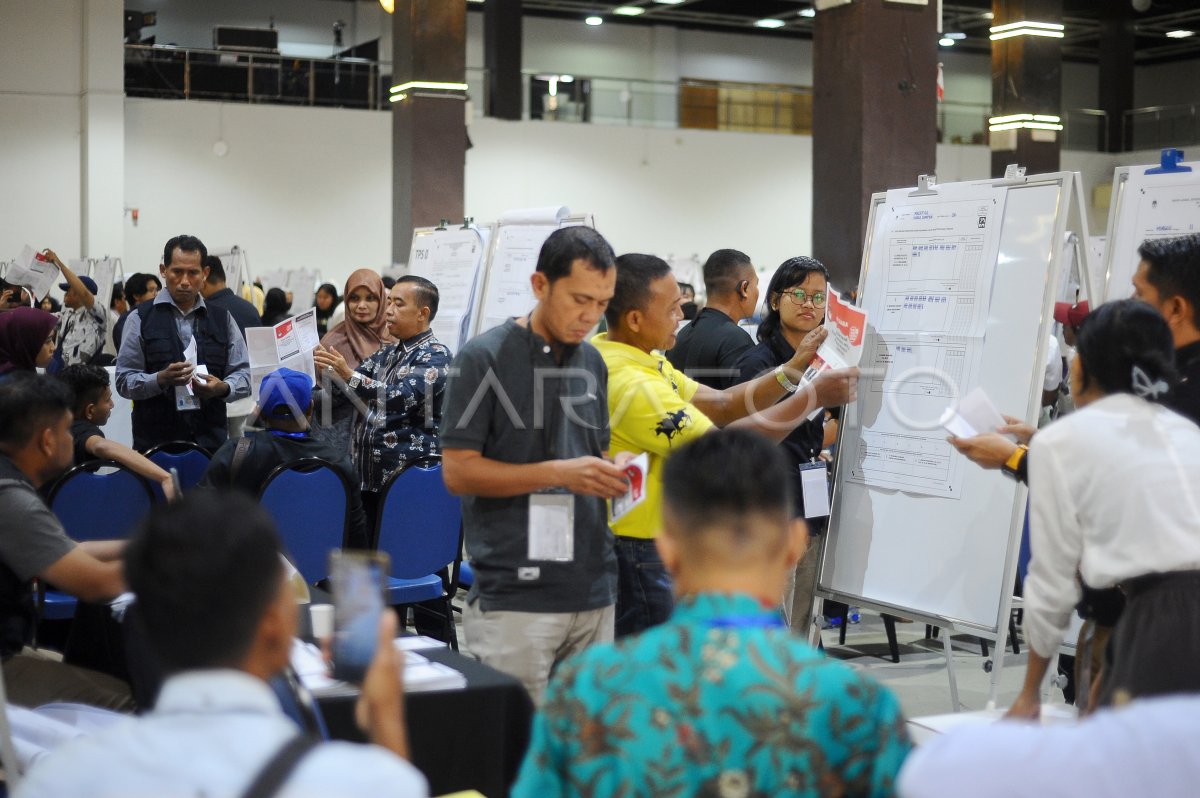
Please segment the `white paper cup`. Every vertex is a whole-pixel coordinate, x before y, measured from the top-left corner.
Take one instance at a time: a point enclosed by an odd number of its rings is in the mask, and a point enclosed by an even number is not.
[[[332,638],[334,629],[334,608],[332,604],[313,604],[309,606],[310,621],[313,638],[319,640]]]

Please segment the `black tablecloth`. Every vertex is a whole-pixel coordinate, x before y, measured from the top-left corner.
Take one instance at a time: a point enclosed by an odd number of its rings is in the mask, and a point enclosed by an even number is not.
[[[491,798],[507,797],[528,746],[533,707],[524,687],[516,679],[448,649],[423,649],[418,652],[432,661],[443,663],[463,673],[468,681],[465,689],[406,694],[406,716],[412,763],[427,776],[432,796],[473,789]],[[353,720],[357,691],[342,690],[315,695],[332,738],[357,741],[366,739]]]

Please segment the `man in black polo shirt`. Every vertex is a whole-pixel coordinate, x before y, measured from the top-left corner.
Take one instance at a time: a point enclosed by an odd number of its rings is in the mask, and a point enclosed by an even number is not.
[[[243,336],[229,310],[206,303],[200,292],[209,272],[204,263],[208,249],[194,236],[182,235],[167,241],[160,271],[166,287],[152,302],[143,302],[127,317],[116,368],[118,394],[134,401],[132,420],[134,447],[142,451],[164,441],[192,441],[209,450],[216,450],[226,439],[226,404],[250,395],[248,351]]]
[[[29,638],[35,616],[31,581],[37,577],[86,602],[111,599],[125,590],[120,560],[124,541],[98,541],[74,543],[37,492],[69,468],[73,459],[71,392],[63,382],[50,377],[21,373],[0,382],[0,509],[4,532],[0,536],[0,655],[3,659],[3,675],[10,702],[31,707],[55,701],[71,701],[124,710],[133,708],[127,685],[109,676],[62,663],[23,645]]]
[[[623,471],[606,459],[609,440],[606,365],[597,350],[585,341],[615,292],[615,254],[602,236],[587,227],[569,227],[554,232],[543,245],[531,283],[538,303],[528,316],[509,320],[466,343],[452,364],[441,427],[445,485],[462,498],[466,548],[476,577],[464,613],[464,630],[470,650],[487,664],[518,677],[539,703],[554,665],[592,642],[613,640],[617,571],[606,500],[621,495],[628,487]]]
[[[1135,297],[1155,307],[1167,321],[1174,339],[1176,366],[1180,379],[1165,404],[1185,416],[1200,424],[1200,328],[1197,323],[1197,310],[1200,306],[1200,233],[1186,236],[1145,241],[1139,249],[1140,263],[1132,279]]]
[[[748,332],[738,326],[738,322],[754,315],[759,296],[758,275],[748,256],[736,250],[724,249],[713,252],[704,264],[703,273],[707,296],[706,306],[679,333],[675,346],[665,354],[673,366],[704,385],[722,391],[737,384],[741,377],[736,361],[755,343]]]

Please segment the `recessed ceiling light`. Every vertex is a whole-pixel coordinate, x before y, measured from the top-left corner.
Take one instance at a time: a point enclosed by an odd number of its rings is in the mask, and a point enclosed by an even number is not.
[[[982,18],[990,20],[994,19],[994,13],[989,11],[990,12],[985,12],[981,14]]]
[[[613,9],[613,14],[624,16],[637,16],[645,13],[645,9],[637,6],[621,6]]]
[[[966,33],[962,32],[949,32],[944,34],[944,37],[955,40],[962,40],[967,37]]]
[[[1166,37],[1176,39],[1182,39],[1192,37],[1196,32],[1189,30],[1174,30],[1166,33]]]
[[[756,27],[770,29],[774,29],[783,27],[786,24],[784,20],[771,18],[757,20],[754,24]]]
[[[666,5],[673,5],[682,3],[685,0],[655,0],[656,3]]]
[[[816,16],[816,10],[813,8],[807,8],[799,11],[799,16],[808,18],[812,18]]]
[[[951,47],[955,45],[955,40],[948,37],[944,37],[939,40],[939,44],[944,47]]]
[[[603,24],[603,19],[599,16],[589,16],[584,20],[587,25],[592,26],[598,26]]]

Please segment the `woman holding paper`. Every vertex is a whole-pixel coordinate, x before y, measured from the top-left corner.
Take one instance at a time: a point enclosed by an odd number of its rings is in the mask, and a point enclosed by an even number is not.
[[[319,349],[334,350],[344,359],[351,372],[357,369],[361,362],[377,352],[385,345],[396,342],[389,331],[386,316],[386,292],[380,275],[371,269],[359,269],[352,273],[347,281],[344,292],[345,318],[323,337]],[[318,362],[319,382],[322,392],[314,419],[323,430],[319,434],[324,438],[349,451],[351,426],[357,410],[348,397],[346,384],[330,369],[323,369]]]
[[[757,331],[758,343],[739,358],[740,382],[747,381],[787,363],[799,347],[815,352],[826,336],[824,325],[828,291],[828,271],[821,262],[809,257],[799,256],[785,261],[774,274],[767,289],[765,316]],[[821,482],[825,479],[824,464],[819,455],[836,434],[836,420],[826,421],[823,411],[818,418],[801,423],[781,443],[794,484],[794,515],[802,519],[807,515],[804,503],[802,467],[817,465]],[[805,627],[808,622],[816,576],[816,555],[819,545],[815,537],[825,531],[826,515],[809,518],[809,544],[807,552],[797,565],[794,576],[794,587],[789,587],[784,599],[785,615],[793,628]],[[828,602],[827,614],[841,615],[845,613],[845,605]]]
[[[1091,588],[1121,587],[1127,603],[1114,629],[1103,672],[1093,687],[1098,701],[1088,705],[1113,705],[1147,695],[1200,691],[1200,520],[1200,427],[1161,405],[1174,381],[1172,333],[1155,309],[1134,299],[1109,302],[1090,314],[1079,327],[1077,352],[1069,376],[1077,411],[1049,426],[1031,440],[1029,456],[1031,563],[1025,585],[1025,630],[1031,653],[1023,688],[1008,716],[1037,718],[1040,710],[1039,691],[1050,660],[1063,638],[1081,591],[1075,573]]]

